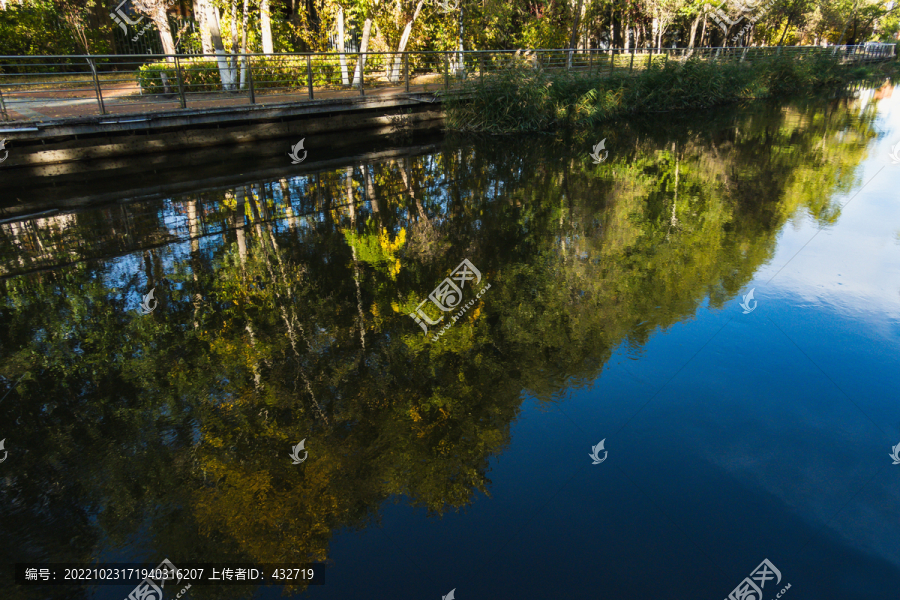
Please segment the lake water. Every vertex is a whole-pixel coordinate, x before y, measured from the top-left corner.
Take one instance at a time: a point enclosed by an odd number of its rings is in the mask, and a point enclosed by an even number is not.
[[[122,563],[317,564],[311,586],[193,585],[180,598],[426,599],[710,598],[775,599],[896,599],[900,584],[900,487],[900,394],[900,157],[899,90],[861,89],[854,98],[740,106],[611,124],[590,134],[493,138],[395,136],[342,156],[307,137],[308,160],[291,166],[288,139],[228,151],[196,171],[187,157],[147,157],[147,165],[78,174],[17,186],[16,198],[43,210],[48,197],[65,210],[0,226],[0,435],[7,458],[0,463],[0,554],[2,598],[124,599],[136,585],[42,586],[12,584],[15,563]],[[599,165],[588,155],[604,139]],[[170,583],[165,600],[182,592]]]

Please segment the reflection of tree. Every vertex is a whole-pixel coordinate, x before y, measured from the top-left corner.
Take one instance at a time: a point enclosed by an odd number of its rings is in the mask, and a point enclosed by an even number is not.
[[[17,424],[7,443],[29,452],[4,464],[3,502],[16,510],[0,513],[0,542],[10,564],[34,556],[85,562],[104,535],[114,546],[149,531],[154,552],[178,560],[293,562],[326,558],[332,531],[377,522],[381,502],[402,496],[436,514],[466,506],[476,491],[489,492],[488,460],[505,446],[524,390],[549,401],[563,389],[596,378],[610,354],[623,342],[639,345],[653,332],[691,315],[707,296],[715,307],[734,295],[771,255],[779,228],[801,210],[825,225],[839,217],[832,196],[851,187],[869,130],[838,104],[822,115],[811,109],[747,114],[724,136],[683,128],[621,135],[608,162],[598,166],[574,156],[562,145],[446,146],[441,152],[412,159],[196,194],[125,220],[132,240],[190,238],[190,244],[148,248],[134,264],[108,258],[99,269],[89,262],[4,280],[0,323],[8,333],[0,350],[0,366],[9,383],[28,373],[0,409],[0,421]],[[429,341],[407,315],[463,257],[472,260],[492,285],[489,294],[436,342]],[[71,229],[41,231],[40,256],[63,252],[63,240],[79,236],[116,256],[123,238],[100,234],[109,224],[90,212],[77,214]],[[128,312],[111,272],[140,269],[161,301],[151,316]],[[289,448],[306,437],[310,458],[300,467],[290,464]],[[444,248],[437,253],[406,240],[424,229]],[[31,536],[27,557],[14,539]]]

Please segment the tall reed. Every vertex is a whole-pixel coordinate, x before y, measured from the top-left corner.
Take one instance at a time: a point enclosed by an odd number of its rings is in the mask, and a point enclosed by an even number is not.
[[[626,71],[589,75],[544,70],[522,55],[496,71],[468,81],[462,85],[461,94],[449,97],[444,101],[448,128],[452,130],[500,133],[545,131],[565,126],[586,126],[630,113],[651,113],[693,108],[705,108],[746,99],[776,97],[840,87],[870,76],[882,67],[844,65],[830,51],[799,58],[782,54],[745,62],[738,60],[716,62],[690,58],[684,61],[670,60],[663,65],[653,62],[647,69],[633,73]]]

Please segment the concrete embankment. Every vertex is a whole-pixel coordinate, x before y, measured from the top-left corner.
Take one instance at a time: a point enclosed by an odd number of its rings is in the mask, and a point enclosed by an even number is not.
[[[432,94],[409,93],[386,96],[331,99],[292,104],[262,105],[201,109],[185,109],[162,112],[96,116],[38,122],[0,124],[0,137],[6,139],[7,158],[0,167],[0,179],[28,177],[28,170],[35,167],[91,160],[162,153],[181,153],[192,149],[249,143],[267,139],[291,137],[304,138],[321,134],[343,133],[343,139],[350,145],[358,131],[386,133],[440,126],[443,120],[438,98]]]

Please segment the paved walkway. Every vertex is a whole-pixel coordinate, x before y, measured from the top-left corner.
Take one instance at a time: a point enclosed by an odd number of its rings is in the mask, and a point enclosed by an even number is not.
[[[33,91],[10,93],[7,88],[3,96],[7,114],[12,122],[40,122],[102,115],[95,88],[91,85],[64,90]],[[104,84],[101,93],[105,112],[109,115],[141,115],[178,110],[182,107],[179,94],[142,94],[137,82]],[[251,106],[249,90],[239,92],[185,93],[186,107],[192,109]],[[255,92],[254,105],[267,105],[293,103],[301,104],[310,101],[308,89],[299,89],[280,91],[265,90]],[[443,89],[443,82],[439,76],[418,77],[410,85],[410,93],[436,92]],[[314,101],[344,98],[353,99],[362,97],[358,89],[314,89]],[[386,85],[364,89],[365,97],[386,97],[406,95],[406,87],[402,84],[394,86]]]

